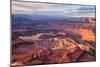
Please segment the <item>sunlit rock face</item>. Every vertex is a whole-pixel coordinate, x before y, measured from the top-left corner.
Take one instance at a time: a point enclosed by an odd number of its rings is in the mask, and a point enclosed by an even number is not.
[[[43,36],[41,39],[37,40],[32,40],[33,43],[27,43],[27,45],[24,45],[26,41],[29,42],[31,42],[25,39],[24,40],[24,36],[23,39],[20,39],[23,41],[22,46],[20,43],[18,47],[18,43],[17,46],[15,44],[16,49],[13,49],[13,53],[12,60],[14,62],[13,65],[20,65],[27,64],[29,65],[34,64],[38,64],[53,63],[63,63],[76,62],[83,61],[81,62],[86,61],[91,61],[95,60],[95,57],[93,55],[93,50],[95,54],[95,48],[93,48],[93,47],[89,45],[81,44],[78,43],[72,39],[68,37],[69,38],[65,38],[68,36],[64,35],[60,35],[58,38],[58,36],[47,38],[45,39]],[[91,54],[92,52],[92,56]]]
[[[91,41],[95,41],[95,35],[92,30],[93,29],[77,29],[77,31],[76,32],[80,35],[82,36],[82,40]]]
[[[17,29],[13,30],[12,45],[12,61],[11,59],[12,63],[13,61],[12,66],[21,65],[29,65],[46,64],[61,63],[84,62],[91,61],[95,61],[96,59],[96,44],[95,37],[96,39],[95,32],[96,34],[95,25],[95,18],[91,17],[86,17],[84,21],[76,21],[75,19],[75,22],[71,21],[73,22],[68,21],[51,23],[42,25],[40,24],[39,26],[38,24],[34,25],[35,24],[31,25],[32,24],[27,25],[23,24],[17,27]]]
[[[49,56],[48,57],[48,63],[61,63],[70,62],[70,59],[69,54],[67,50],[53,50],[51,55]]]

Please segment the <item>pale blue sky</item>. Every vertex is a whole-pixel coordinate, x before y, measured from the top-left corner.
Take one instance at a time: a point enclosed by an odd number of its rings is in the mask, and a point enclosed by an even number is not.
[[[43,14],[52,15],[67,16],[75,16],[77,17],[80,16],[78,17],[83,16],[93,16],[94,18],[95,14],[95,6],[91,5],[79,5],[65,4],[55,4],[41,3],[27,2],[23,2],[13,1],[12,4],[12,14],[24,14],[22,13],[27,14],[35,14],[33,13],[38,14]]]

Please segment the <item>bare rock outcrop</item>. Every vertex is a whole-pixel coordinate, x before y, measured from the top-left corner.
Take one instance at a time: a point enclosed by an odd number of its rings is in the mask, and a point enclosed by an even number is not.
[[[12,51],[13,54],[12,59],[13,65],[21,65],[25,64],[23,65],[27,64],[29,65],[36,64],[40,64],[55,63],[62,63],[77,62],[90,61],[94,61],[95,59],[95,49],[91,46],[77,43],[77,42],[72,39],[67,37],[67,38],[60,37],[62,38],[57,37],[53,37],[53,38],[44,39],[36,40],[32,40],[33,44],[32,43],[28,43],[28,45],[26,45],[22,46],[20,42],[19,47],[17,43],[18,49],[17,47],[13,49],[13,53]],[[25,41],[23,40],[22,40],[23,42]],[[21,43],[24,44],[26,43]],[[27,42],[29,42],[28,40]]]

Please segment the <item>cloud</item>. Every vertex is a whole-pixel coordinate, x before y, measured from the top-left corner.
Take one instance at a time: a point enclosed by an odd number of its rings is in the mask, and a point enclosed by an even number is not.
[[[19,14],[20,13],[21,14],[23,13],[27,14],[25,13],[31,14],[35,14],[33,13],[38,14],[45,14],[49,15],[64,16],[95,16],[95,6],[88,6],[84,5],[86,6],[81,5],[77,5],[67,4],[52,4],[44,3],[40,3],[36,2],[38,3],[32,2],[26,2],[16,1],[12,1],[12,13]]]
[[[84,6],[86,7],[81,7],[79,8],[80,12],[92,13],[95,13],[95,6]]]
[[[95,6],[79,6],[81,7],[71,9],[67,9],[65,10],[61,13],[58,15],[65,16],[71,16],[80,17],[93,16],[94,18],[95,14]]]
[[[40,12],[45,11],[43,12],[48,11],[53,11],[52,8],[58,4],[52,4],[40,3],[28,2],[24,2],[12,1],[12,11],[13,13],[17,12],[15,13],[26,12]]]
[[[84,6],[83,8],[83,6],[78,9],[83,10],[95,10],[95,6]]]
[[[16,2],[12,1],[12,13],[23,13],[28,12],[32,12],[32,8],[30,7],[26,7],[23,5],[19,4]]]

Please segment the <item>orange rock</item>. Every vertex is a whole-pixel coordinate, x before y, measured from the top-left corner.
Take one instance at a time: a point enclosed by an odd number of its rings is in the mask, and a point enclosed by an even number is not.
[[[71,62],[76,62],[77,60],[83,52],[79,47],[71,49],[74,51],[72,52],[69,53],[69,54]]]
[[[67,52],[65,51],[67,50],[62,51],[64,50],[59,50],[55,51],[51,54],[53,55],[48,56],[48,63],[61,63],[70,62],[69,56]]]
[[[43,62],[39,60],[35,60],[31,61],[29,64],[28,62],[29,66],[31,63],[31,65],[34,64],[43,64]]]

